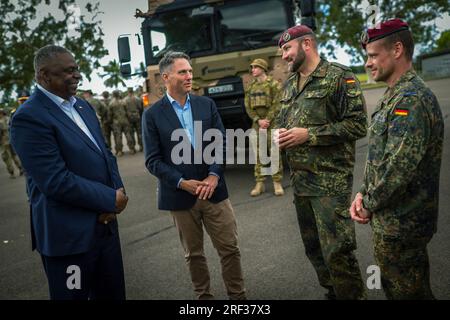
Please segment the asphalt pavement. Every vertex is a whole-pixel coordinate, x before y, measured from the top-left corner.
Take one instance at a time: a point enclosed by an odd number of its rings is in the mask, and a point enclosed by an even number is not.
[[[244,277],[249,299],[295,300],[300,299],[323,299],[325,291],[319,285],[314,271],[305,254],[299,231],[293,203],[293,197],[286,172],[283,183],[287,193],[281,197],[274,196],[270,180],[266,181],[267,192],[255,199],[248,195],[253,185],[253,165],[233,165],[227,167],[226,180],[237,219]],[[118,160],[119,168],[130,199],[127,208],[119,217],[127,294],[128,299],[194,299],[188,271],[184,261],[184,255],[170,213],[157,210],[156,179],[150,175],[144,166],[143,152],[133,155],[127,153]],[[48,289],[39,254],[31,251],[29,209],[26,198],[24,177],[9,180],[4,163],[0,162],[0,299],[48,299]],[[450,143],[449,130],[446,130],[440,183],[440,211],[438,231],[429,245],[432,288],[437,299],[450,299],[450,218],[448,214],[450,207],[450,173],[448,164],[450,160]],[[364,281],[372,274],[367,272],[368,267],[375,264],[373,257],[371,231],[369,225],[356,225],[358,247],[356,251]],[[211,275],[211,287],[217,299],[227,299],[221,276],[219,259],[206,233],[205,248]],[[446,129],[449,129],[450,98],[450,78],[427,82],[438,97],[445,119]],[[354,190],[361,184],[367,150],[367,137],[357,142]],[[364,91],[370,114],[385,89],[381,88]],[[372,289],[368,291],[368,299],[385,299],[382,290]]]

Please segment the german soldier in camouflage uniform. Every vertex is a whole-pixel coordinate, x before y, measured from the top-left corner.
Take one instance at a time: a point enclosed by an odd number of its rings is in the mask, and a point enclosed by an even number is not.
[[[399,19],[394,19],[381,23],[380,29],[369,29],[362,40],[368,56],[366,67],[370,69],[374,80],[387,82],[388,88],[373,113],[369,131],[368,157],[364,177],[364,183],[352,204],[350,210],[353,220],[366,224],[370,219],[373,231],[375,259],[381,271],[381,280],[387,299],[434,299],[430,285],[430,276],[427,245],[436,231],[438,212],[439,178],[443,143],[444,125],[440,107],[435,96],[413,69],[412,64],[414,45],[411,33],[407,24]]]
[[[261,167],[270,167],[270,164],[262,165],[259,158],[259,148],[260,138],[259,129],[267,129],[268,153],[270,155],[271,139],[271,133],[273,126],[272,121],[279,111],[280,107],[280,99],[281,87],[279,83],[271,77],[266,74],[268,70],[268,63],[263,59],[256,59],[250,64],[252,74],[255,78],[249,85],[245,94],[245,105],[247,113],[253,121],[253,128],[257,133],[257,141],[254,142],[254,151],[256,155],[256,162],[254,170],[256,184],[251,192],[251,196],[257,196],[265,191],[264,183],[266,176],[261,173]],[[282,178],[282,162],[280,157],[278,171],[272,175],[275,195],[279,196],[285,194],[281,184]]]
[[[112,125],[114,137],[116,153],[117,156],[122,156],[123,152],[122,133],[124,133],[127,141],[128,146],[131,152],[131,153],[135,153],[134,142],[131,136],[129,128],[130,126],[129,120],[127,114],[126,107],[123,100],[120,97],[120,92],[116,89],[113,93],[113,98],[110,103],[110,112],[112,121]]]
[[[110,103],[109,92],[105,91],[102,93],[103,99],[103,104],[99,106],[98,113],[100,117],[100,119],[102,130],[105,140],[107,147],[111,149],[112,145],[111,145],[112,123],[112,121],[110,109]]]
[[[9,136],[9,130],[8,119],[5,112],[4,108],[0,107],[0,144],[2,151],[2,158],[10,175],[10,178],[15,178],[14,174],[14,170],[13,161],[19,170],[19,174],[23,176],[23,170],[20,162],[10,143]]]
[[[128,117],[130,124],[130,133],[133,140],[134,145],[136,145],[135,134],[136,134],[139,146],[139,151],[142,151],[142,140],[141,119],[143,108],[142,101],[135,96],[133,92],[133,88],[128,88],[128,96],[124,100]]]
[[[327,297],[331,299],[366,299],[366,294],[358,263],[353,252],[356,248],[355,227],[348,210],[351,198],[355,152],[355,141],[365,136],[367,131],[365,104],[358,80],[349,68],[336,63],[330,63],[320,57],[317,50],[316,37],[311,29],[302,25],[288,29],[281,37],[279,43],[282,50],[282,59],[288,62],[288,67],[293,74],[287,80],[282,100],[282,108],[276,121],[279,128],[278,140],[280,148],[285,149],[291,172],[291,182],[295,195],[294,201],[301,233],[307,255],[317,272],[320,284],[328,290]]]

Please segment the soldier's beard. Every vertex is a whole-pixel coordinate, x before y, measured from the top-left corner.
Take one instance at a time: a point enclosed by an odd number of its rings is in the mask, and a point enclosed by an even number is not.
[[[305,54],[304,50],[300,48],[295,59],[292,64],[290,70],[290,72],[297,72],[304,62],[305,60]]]
[[[377,73],[373,76],[374,80],[378,82],[379,81],[386,82],[391,76],[393,72],[391,70],[379,67],[377,69]]]

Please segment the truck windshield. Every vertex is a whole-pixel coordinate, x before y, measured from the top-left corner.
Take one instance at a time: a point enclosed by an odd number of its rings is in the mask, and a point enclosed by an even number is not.
[[[243,46],[249,48],[258,47],[262,45],[275,44],[282,32],[288,27],[288,23],[283,2],[279,0],[262,0],[243,4],[235,4],[219,8],[220,30],[220,40],[221,46],[225,51],[235,50]]]
[[[149,60],[151,64],[156,64],[166,51],[170,50],[187,52],[191,57],[204,56],[224,52],[251,49],[271,45],[276,45],[277,41],[283,30],[287,29],[291,20],[288,13],[289,9],[285,0],[243,0],[239,1],[226,1],[213,4],[205,4],[200,6],[173,10],[157,14],[148,20],[145,25],[151,41],[150,55]]]
[[[183,51],[189,54],[193,52],[207,51],[212,49],[212,38],[211,34],[212,14],[212,8],[205,5],[200,7],[166,13],[152,19],[150,26],[150,34],[152,46],[152,56],[159,59],[163,54],[169,50],[179,51]]]

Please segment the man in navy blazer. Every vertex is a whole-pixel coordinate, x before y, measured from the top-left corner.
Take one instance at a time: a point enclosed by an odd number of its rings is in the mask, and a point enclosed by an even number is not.
[[[31,211],[31,226],[33,250],[37,249],[41,255],[48,282],[51,299],[125,299],[124,274],[116,215],[123,211],[128,201],[115,158],[107,148],[94,110],[88,103],[75,97],[78,82],[81,78],[79,71],[72,54],[63,47],[50,45],[39,49],[34,58],[34,64],[37,87],[32,95],[16,112],[11,122],[11,141],[26,171]]]
[[[192,87],[192,70],[189,56],[180,52],[167,52],[159,64],[160,73],[167,90],[165,96],[145,111],[143,115],[142,123],[145,164],[149,171],[158,178],[158,204],[160,210],[170,210],[177,228],[184,251],[195,293],[198,299],[210,299],[214,297],[210,289],[210,277],[203,246],[203,225],[208,233],[220,257],[223,278],[228,296],[232,299],[246,299],[240,257],[240,252],[237,241],[237,227],[234,212],[230,202],[223,173],[225,154],[225,131],[214,102],[208,98],[189,94]],[[218,152],[211,152],[210,160],[202,158],[205,147],[214,142]],[[206,132],[216,134],[213,142],[208,143],[202,140]]]

